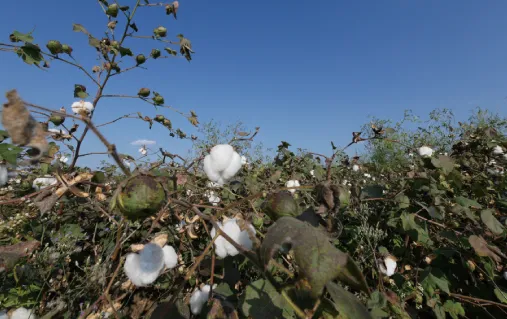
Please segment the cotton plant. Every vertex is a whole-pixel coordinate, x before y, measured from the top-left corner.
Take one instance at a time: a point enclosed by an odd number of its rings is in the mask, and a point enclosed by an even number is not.
[[[222,223],[220,222],[217,223],[220,229],[232,239],[237,243],[247,249],[251,249],[253,245],[252,239],[250,237],[248,229],[241,230],[237,222],[237,218],[231,218],[233,219],[228,219]],[[222,258],[229,256],[236,256],[239,252],[233,245],[222,236],[220,236],[214,241],[215,247],[215,251],[218,256]],[[211,237],[214,238],[216,234],[217,230],[213,227],[210,233]],[[255,234],[255,228],[250,224],[248,224],[248,228],[251,230],[252,234]]]
[[[210,150],[210,154],[206,155],[203,162],[204,166],[204,170],[209,180],[223,186],[228,180],[230,180],[238,172],[242,165],[240,156],[231,145],[225,144],[220,144],[215,146]]]
[[[288,180],[285,185],[285,186],[289,188],[290,187],[299,187],[300,185],[299,181],[297,180]],[[296,191],[296,189],[289,189],[288,191],[292,193],[293,195]]]
[[[134,285],[140,287],[148,286],[156,280],[166,266],[169,270],[177,266],[178,259],[177,255],[173,247],[167,245],[162,248],[158,245],[154,243],[150,243],[145,245],[139,253],[131,253],[127,255],[124,267],[124,271],[127,276]]]
[[[418,147],[417,153],[418,151],[419,156],[424,157],[431,157],[433,155],[434,151],[433,149],[427,146],[423,146],[419,148]]]
[[[44,177],[39,177],[34,180],[32,186],[36,191],[38,191],[47,187],[50,186],[57,184],[57,182],[56,178],[48,176]]]
[[[81,100],[73,103],[71,106],[73,113],[83,115],[90,116],[94,109],[94,107],[92,103],[87,101]]]
[[[197,315],[201,313],[203,307],[206,303],[208,299],[211,288],[210,285],[205,285],[201,288],[196,288],[196,289],[192,294],[189,303],[190,303],[190,307],[192,314]],[[217,288],[217,284],[213,285],[213,289]]]

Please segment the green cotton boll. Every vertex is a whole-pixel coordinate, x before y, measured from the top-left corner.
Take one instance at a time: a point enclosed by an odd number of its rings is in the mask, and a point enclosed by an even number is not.
[[[286,216],[297,217],[300,213],[298,204],[290,193],[285,191],[284,191],[269,195],[264,202],[261,207],[262,211],[266,213],[273,221],[275,221],[282,217]]]
[[[120,186],[118,192],[113,200],[113,209],[116,205],[122,214],[126,216],[129,219],[134,220],[148,217],[155,214],[164,206],[166,195],[163,185],[152,176],[144,175],[138,175],[128,179],[124,185]]]
[[[61,43],[59,41],[55,40],[50,40],[47,44],[46,46],[51,53],[52,54],[58,54],[63,52],[63,47]]]

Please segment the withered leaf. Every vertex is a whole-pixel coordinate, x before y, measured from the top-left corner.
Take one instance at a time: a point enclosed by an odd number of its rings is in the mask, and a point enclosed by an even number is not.
[[[22,242],[12,245],[0,246],[0,272],[5,271],[9,271],[17,262],[21,258],[28,256],[40,246],[40,242],[34,240],[32,241]]]
[[[500,263],[501,261],[501,257],[507,259],[507,256],[500,251],[497,247],[489,245],[482,237],[474,235],[469,236],[469,242],[478,256],[485,257],[489,257],[495,261],[495,262]]]
[[[349,255],[339,250],[330,243],[328,238],[325,233],[306,223],[291,217],[281,217],[274,225],[270,227],[260,248],[260,257],[266,268],[271,259],[278,250],[289,245],[294,252],[295,260],[301,272],[303,278],[307,279],[311,286],[311,294],[315,297],[319,296],[327,283],[334,279],[338,279],[356,289],[369,293],[369,289],[361,271]]]

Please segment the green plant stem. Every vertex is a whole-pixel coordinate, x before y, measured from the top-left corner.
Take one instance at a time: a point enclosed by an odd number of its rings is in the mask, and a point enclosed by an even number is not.
[[[304,311],[298,306],[293,301],[288,294],[286,289],[282,289],[281,294],[287,302],[293,309],[298,317],[302,319],[307,319],[307,317]]]

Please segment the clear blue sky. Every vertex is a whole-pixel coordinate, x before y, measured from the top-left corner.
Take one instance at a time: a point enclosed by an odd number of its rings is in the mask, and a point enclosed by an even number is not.
[[[411,109],[421,116],[436,108],[451,108],[461,117],[467,117],[472,107],[479,106],[507,115],[507,34],[507,1],[410,0],[356,1],[321,0],[317,1],[224,1],[181,0],[178,21],[166,16],[163,8],[141,8],[136,20],[140,35],[151,35],[153,28],[163,24],[171,37],[181,33],[191,40],[196,53],[191,63],[183,59],[168,59],[146,63],[147,70],[135,70],[122,76],[114,77],[106,93],[128,94],[135,95],[140,87],[149,87],[163,94],[167,103],[185,111],[196,110],[202,123],[214,118],[224,123],[241,120],[251,127],[260,126],[261,132],[258,137],[267,146],[275,148],[282,139],[295,146],[329,154],[329,141],[344,145],[350,140],[351,132],[367,121],[369,115],[397,119],[401,118],[404,109]],[[14,29],[25,33],[35,27],[35,41],[45,47],[46,40],[57,39],[72,46],[75,58],[89,70],[96,64],[94,49],[88,46],[86,36],[72,31],[72,23],[80,23],[99,38],[108,20],[95,1],[35,1],[19,0],[3,2],[0,12],[0,35],[3,42],[8,42],[8,36]],[[0,52],[0,92],[16,87],[24,98],[30,102],[54,108],[65,106],[70,110],[74,83],[84,84],[94,94],[93,84],[78,71],[55,61],[47,72],[28,66],[13,54]],[[104,134],[118,145],[120,152],[138,156],[137,149],[129,143],[136,139],[151,139],[170,151],[183,153],[188,144],[169,137],[166,130],[155,124],[151,132],[143,121],[123,120],[103,130]],[[142,101],[105,99],[99,104],[95,114],[97,123],[105,122],[126,113],[138,111],[151,116],[161,113]],[[148,55],[152,48],[162,46],[150,40],[130,39],[125,44],[135,52]],[[191,134],[193,129],[177,114],[164,110],[164,114],[173,120],[174,125]],[[104,150],[95,138],[91,138],[83,152]],[[100,157],[87,157],[83,164],[96,165]],[[134,60],[125,58],[126,66],[132,65]],[[132,5],[134,0],[119,2]]]

